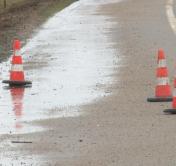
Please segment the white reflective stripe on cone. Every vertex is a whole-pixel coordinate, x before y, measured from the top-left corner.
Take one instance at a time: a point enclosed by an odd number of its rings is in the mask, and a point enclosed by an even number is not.
[[[12,65],[11,70],[12,71],[23,71],[23,65],[19,64],[14,64],[16,65]]]
[[[176,97],[176,88],[174,88],[173,95],[174,96]]]
[[[169,78],[167,77],[161,77],[163,78],[158,78],[157,81],[157,85],[169,85]]]
[[[159,67],[166,67],[166,60],[165,59],[161,59],[160,61],[159,59],[158,66]]]
[[[20,50],[15,50],[14,53],[15,56],[19,56],[20,54]]]

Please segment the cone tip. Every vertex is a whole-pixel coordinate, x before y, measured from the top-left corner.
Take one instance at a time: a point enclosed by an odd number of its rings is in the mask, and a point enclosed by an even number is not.
[[[15,39],[13,43],[13,49],[15,50],[19,50],[21,48],[21,44],[20,40],[16,39]]]
[[[162,59],[166,59],[165,58],[164,50],[160,48],[159,50],[158,48],[158,60]]]

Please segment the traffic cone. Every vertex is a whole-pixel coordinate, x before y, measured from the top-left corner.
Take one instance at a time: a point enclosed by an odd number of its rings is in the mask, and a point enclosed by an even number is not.
[[[164,112],[168,114],[176,114],[176,75],[175,73],[174,84],[174,89],[173,96],[172,105],[172,109],[165,109]]]
[[[8,86],[23,86],[30,85],[33,83],[30,81],[26,81],[25,78],[23,68],[23,63],[22,58],[19,52],[21,47],[21,44],[19,40],[15,40],[13,44],[13,48],[14,52],[12,59],[12,66],[10,72],[10,80],[5,80],[2,82],[10,85]]]
[[[168,71],[166,64],[166,60],[164,52],[162,49],[159,49],[158,54],[157,66],[158,65],[156,72],[157,82],[157,84],[155,88],[155,97],[149,98],[146,100],[149,102],[167,102],[172,101],[172,97],[171,88],[169,84]]]

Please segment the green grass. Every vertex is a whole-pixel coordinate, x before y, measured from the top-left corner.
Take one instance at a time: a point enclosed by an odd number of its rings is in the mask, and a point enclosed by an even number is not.
[[[55,3],[54,8],[52,5],[52,9],[47,11],[48,12],[44,12],[45,15],[48,16],[52,15],[53,13],[58,11],[64,8],[72,3],[73,2],[78,0],[57,0],[53,3]],[[7,10],[16,6],[19,6],[26,3],[27,2],[31,1],[29,0],[6,0],[6,10],[4,7],[4,0],[0,0],[0,12],[2,13],[3,11],[7,11]]]
[[[76,1],[79,1],[77,0],[59,0],[55,2],[53,6],[52,3],[50,7],[49,5],[47,11],[46,9],[44,10],[41,9],[39,12],[39,14],[43,16],[43,17],[47,17],[46,18],[51,16],[57,12],[61,11],[63,9],[68,6],[72,3]]]

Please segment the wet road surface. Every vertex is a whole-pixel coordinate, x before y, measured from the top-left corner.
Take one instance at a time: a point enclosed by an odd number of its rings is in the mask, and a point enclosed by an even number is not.
[[[0,90],[1,98],[0,105],[1,109],[0,113],[2,118],[0,132],[3,141],[1,142],[2,148],[6,147],[6,151],[1,156],[0,164],[9,164],[20,165],[27,164],[46,165],[50,162],[42,163],[45,161],[42,156],[32,155],[24,157],[24,153],[18,152],[13,152],[7,149],[17,146],[5,137],[9,135],[17,137],[20,134],[35,133],[53,129],[49,127],[39,126],[32,123],[36,121],[52,120],[59,118],[72,118],[82,116],[86,114],[81,108],[83,105],[100,100],[102,97],[109,96],[112,92],[107,89],[115,83],[114,74],[115,70],[120,63],[119,53],[114,43],[108,35],[113,27],[115,27],[117,23],[112,20],[110,16],[100,15],[98,11],[101,5],[105,5],[108,1],[93,1],[83,0],[73,4],[57,14],[50,19],[36,31],[32,37],[22,49],[21,51],[24,61],[24,68],[26,75],[26,79],[32,80],[33,84],[31,88],[14,88],[10,89],[4,85],[1,85]],[[10,66],[10,58],[9,61],[1,64],[2,73],[2,78],[9,78],[8,73]],[[116,0],[112,0],[110,3],[119,2]],[[18,141],[19,139],[14,139]]]
[[[156,57],[157,49],[161,47],[165,50],[171,81],[174,72],[175,48],[176,40],[172,26],[169,20],[166,9],[166,1],[140,0],[112,1],[113,3],[101,0],[93,1],[87,1],[83,0],[74,4],[62,12],[57,14],[52,18],[39,30],[34,35],[22,50],[22,53],[25,60],[25,66],[27,77],[33,81],[33,87],[31,88],[16,90],[8,90],[1,87],[1,97],[2,117],[7,120],[0,123],[5,126],[1,129],[1,163],[5,165],[32,165],[91,166],[138,166],[147,166],[145,165],[158,166],[175,165],[175,129],[176,123],[175,116],[170,116],[163,114],[163,109],[171,107],[170,103],[159,103],[155,104],[147,103],[146,99],[154,94],[155,79]],[[27,144],[15,144],[11,141],[30,141],[33,143]],[[9,62],[4,62],[2,70],[7,71],[9,66]],[[7,72],[3,72],[2,78],[7,78]],[[37,129],[37,125],[42,127]],[[175,4],[173,8],[175,11]]]
[[[32,88],[20,89],[6,89],[2,84],[0,91],[1,96],[0,107],[2,108],[0,112],[2,118],[7,120],[1,122],[0,134],[4,134],[13,133],[11,134],[32,132],[40,130],[40,128],[27,125],[29,121],[52,118],[63,117],[70,117],[79,116],[83,113],[79,108],[79,106],[97,100],[102,97],[109,95],[110,93],[106,92],[106,88],[113,83],[113,76],[114,68],[117,67],[118,59],[118,51],[110,40],[107,34],[116,23],[108,21],[109,17],[107,16],[96,15],[98,6],[105,3],[107,1],[102,1],[96,2],[92,1],[81,1],[75,3],[50,19],[39,29],[36,32],[26,45],[22,48],[21,53],[25,62],[24,67],[25,65],[26,78],[32,80],[33,84]],[[9,62],[2,63],[3,78],[8,78]]]

